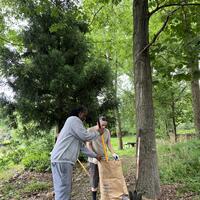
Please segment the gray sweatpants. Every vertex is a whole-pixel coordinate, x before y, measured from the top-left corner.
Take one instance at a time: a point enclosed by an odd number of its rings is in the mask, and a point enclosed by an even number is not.
[[[55,200],[71,200],[72,179],[73,165],[69,163],[51,163],[51,167],[53,179],[53,183],[55,195]]]

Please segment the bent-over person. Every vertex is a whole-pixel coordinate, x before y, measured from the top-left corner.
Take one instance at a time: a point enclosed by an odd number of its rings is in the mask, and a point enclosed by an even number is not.
[[[84,142],[89,141],[98,137],[103,134],[103,129],[98,129],[93,132],[88,132],[84,126],[83,122],[86,118],[88,112],[85,107],[81,107],[76,109],[72,112],[70,117],[68,117],[61,131],[58,136],[56,143],[51,153],[51,166],[55,196],[55,200],[71,200],[72,178],[73,167],[78,158],[80,151],[81,151],[88,156],[94,158],[98,160],[101,158],[97,153],[93,152],[86,147]]]

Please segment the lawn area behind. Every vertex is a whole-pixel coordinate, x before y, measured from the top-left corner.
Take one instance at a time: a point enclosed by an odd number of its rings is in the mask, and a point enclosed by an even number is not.
[[[119,141],[117,137],[112,137],[111,140],[112,145],[115,151],[119,156],[123,156],[134,157],[135,155],[135,147],[128,147],[125,145],[124,144],[124,148],[123,150],[119,150],[118,145]],[[136,136],[132,136],[128,135],[130,136],[124,136],[123,139],[123,144],[127,143],[128,142],[136,142]]]

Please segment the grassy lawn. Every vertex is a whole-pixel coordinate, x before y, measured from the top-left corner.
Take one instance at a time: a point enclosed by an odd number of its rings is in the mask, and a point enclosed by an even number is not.
[[[123,150],[119,150],[118,147],[118,138],[116,137],[112,137],[111,140],[112,145],[116,153],[120,156],[135,156],[135,147],[133,148],[129,148],[124,145],[124,149]],[[127,142],[134,142],[136,141],[136,137],[134,136],[124,136],[123,139],[123,144],[125,144]]]
[[[177,134],[191,134],[195,133],[195,129],[183,130],[185,129],[178,129],[177,132]]]

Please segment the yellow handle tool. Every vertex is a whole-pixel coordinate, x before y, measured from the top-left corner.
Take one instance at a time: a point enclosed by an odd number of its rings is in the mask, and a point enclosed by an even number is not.
[[[78,158],[77,160],[87,175],[90,177],[90,175],[86,168],[84,166]]]
[[[101,137],[102,141],[103,149],[106,161],[108,161],[108,155],[105,143],[103,134]]]
[[[108,156],[107,149],[105,143],[104,136],[102,133],[101,137],[103,148],[104,153],[106,161],[108,161]],[[101,125],[99,120],[98,119],[98,125],[100,129],[101,127]]]

